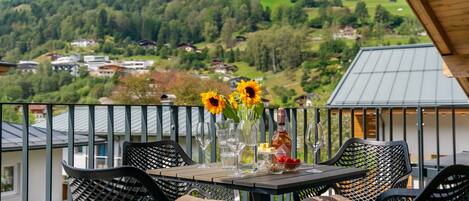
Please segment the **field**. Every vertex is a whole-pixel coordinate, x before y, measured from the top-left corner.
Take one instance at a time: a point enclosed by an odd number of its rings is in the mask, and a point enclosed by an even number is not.
[[[384,6],[390,12],[395,15],[406,16],[412,16],[414,15],[411,9],[405,0],[396,0],[396,2],[392,2],[389,0],[363,0],[366,4],[371,18],[373,18],[376,8],[380,4]],[[264,6],[268,6],[273,9],[281,5],[292,5],[291,0],[261,0],[261,4]],[[358,0],[342,0],[344,6],[347,7],[353,11]],[[310,19],[317,16],[317,8],[306,8],[305,10],[308,15]]]

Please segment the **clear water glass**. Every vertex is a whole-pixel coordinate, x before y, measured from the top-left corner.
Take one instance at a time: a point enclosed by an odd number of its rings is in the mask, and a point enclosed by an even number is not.
[[[321,122],[317,123],[311,124],[308,125],[307,133],[307,137],[306,144],[310,147],[313,152],[313,164],[316,164],[315,157],[317,153],[324,144],[324,135],[323,128]],[[314,173],[318,173],[323,172],[317,169],[313,168],[308,170],[305,172]]]
[[[206,168],[210,166],[206,163],[205,154],[206,156],[206,150],[212,141],[212,136],[211,136],[209,123],[205,122],[199,122],[197,125],[196,137],[196,141],[197,141],[200,147],[203,151],[203,162],[200,166],[199,164],[199,168]]]
[[[235,171],[233,175],[235,177],[242,177],[243,175],[241,170],[239,166],[240,156],[241,153],[246,146],[246,144],[244,136],[242,133],[242,129],[240,129],[240,126],[236,124],[232,124],[234,125],[230,127],[229,132],[229,136],[227,140],[227,144],[230,149],[234,152],[236,159],[236,166]]]
[[[217,132],[216,130],[217,140],[217,144],[219,145],[221,164],[223,169],[234,169],[235,167],[236,161],[236,157],[233,151],[229,148],[227,144],[227,140],[229,136],[229,127],[232,122],[232,120],[226,120],[228,121],[216,122],[216,126]]]

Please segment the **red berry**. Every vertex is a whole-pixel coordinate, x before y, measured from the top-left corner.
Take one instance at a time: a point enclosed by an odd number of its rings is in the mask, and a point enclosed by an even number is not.
[[[291,158],[288,158],[286,161],[286,163],[294,163],[295,160]]]
[[[295,159],[295,163],[297,163],[297,164],[301,163],[301,160],[299,159]]]

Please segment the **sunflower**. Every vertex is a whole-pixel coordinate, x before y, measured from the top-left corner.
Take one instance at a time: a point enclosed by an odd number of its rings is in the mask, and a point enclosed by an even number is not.
[[[213,114],[218,114],[222,113],[225,107],[225,101],[222,96],[217,93],[213,91],[208,91],[210,92],[202,93],[200,94],[202,99],[202,102],[207,110]]]
[[[238,83],[237,89],[240,95],[240,98],[245,105],[249,107],[250,106],[257,104],[261,102],[261,87],[254,81],[253,80],[246,82],[242,80],[239,84]]]
[[[236,110],[238,107],[238,103],[235,97],[236,97],[236,93],[234,92],[229,95],[229,99],[228,100],[232,107],[232,108]]]

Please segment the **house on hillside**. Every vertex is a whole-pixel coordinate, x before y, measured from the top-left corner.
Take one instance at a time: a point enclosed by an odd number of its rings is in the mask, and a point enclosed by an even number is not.
[[[125,69],[126,73],[133,74],[139,74],[148,73],[150,68],[154,63],[154,61],[150,60],[142,61],[144,60],[140,60],[138,61],[124,61],[122,64],[122,65]]]
[[[313,105],[313,98],[320,99],[319,95],[315,93],[307,93],[309,94],[304,94],[299,96],[294,99],[295,103],[301,107],[312,107]]]
[[[178,49],[188,52],[197,52],[198,50],[196,46],[195,46],[191,43],[181,43],[183,44],[179,44],[177,47]]]
[[[218,59],[213,59],[211,63],[211,70],[216,73],[226,74],[235,72],[237,69],[238,68],[234,65],[226,64],[222,61]]]
[[[141,47],[145,48],[146,49],[156,49],[157,44],[156,42],[152,40],[148,40],[144,39],[145,40],[141,40],[136,43]]]
[[[126,70],[125,67],[119,64],[115,63],[109,63],[111,64],[106,64],[102,66],[98,67],[97,71],[96,71],[95,75],[101,77],[111,77],[116,74],[121,74],[125,73]]]
[[[71,46],[74,47],[81,47],[83,48],[92,46],[97,45],[97,42],[93,39],[77,39],[79,40],[75,40],[70,43]]]
[[[0,61],[0,75],[6,74],[9,70],[10,70],[17,67],[17,65],[16,64]]]
[[[230,88],[232,91],[236,90],[236,88],[239,82],[244,81],[249,81],[253,79],[251,79],[246,77],[240,76],[241,77],[236,77],[229,79]]]
[[[199,110],[195,107],[191,108],[190,113],[187,113],[187,109],[183,107],[179,107],[177,112],[178,116],[178,128],[173,125],[171,117],[172,111],[170,107],[171,103],[167,102],[167,106],[162,107],[160,113],[157,107],[147,106],[148,141],[155,141],[161,139],[173,139],[171,136],[172,133],[178,133],[178,140],[182,147],[186,150],[186,137],[188,129],[192,132],[191,139],[191,145],[194,158],[198,158],[198,146],[192,138],[196,133],[197,122],[199,122]],[[126,138],[125,107],[121,106],[115,106],[113,111],[114,113],[114,151],[116,159],[115,164],[121,164],[122,148],[122,144]],[[95,106],[95,131],[97,137],[106,138],[108,130],[108,112],[106,106]],[[131,141],[139,141],[142,136],[142,108],[137,106],[132,106],[130,114],[131,119],[130,124]],[[75,134],[86,135],[88,134],[89,107],[76,107],[74,112],[75,122],[80,122],[80,124],[75,124]],[[53,117],[53,121],[54,129],[63,132],[68,132],[68,111]],[[187,128],[186,119],[186,114],[190,114],[189,116],[192,120],[191,128]],[[46,128],[46,121],[42,121],[33,125],[42,128]],[[210,113],[204,110],[204,121],[207,122],[210,120]],[[96,150],[101,150],[100,155],[105,155],[107,150],[103,147]],[[86,156],[86,150],[83,150],[83,151]],[[158,120],[161,114],[161,120]],[[170,97],[169,101],[173,101]],[[76,162],[75,166],[79,166]]]
[[[1,176],[2,180],[1,197],[1,201],[20,201],[22,192],[21,183],[23,163],[22,158],[22,141],[23,129],[22,125],[5,122],[1,122],[2,126],[1,157]],[[44,183],[46,170],[46,154],[45,150],[47,129],[29,126],[29,167],[28,171],[29,183],[29,197],[35,200],[40,200],[45,197]],[[53,130],[52,136],[53,136],[52,142],[54,147],[52,151],[52,201],[61,201],[67,198],[62,197],[66,190],[63,186],[64,182],[64,177],[62,173],[61,162],[64,158],[67,152],[65,148],[68,142],[67,133]],[[82,135],[75,135],[75,146],[83,146],[87,144],[88,138]]]
[[[437,153],[436,138],[432,133],[436,133],[435,113],[434,106],[453,106],[464,105],[468,103],[467,96],[455,78],[445,76],[442,72],[444,63],[437,49],[432,45],[416,45],[367,48],[360,51],[328,101],[328,107],[337,112],[339,108],[345,113],[349,113],[350,109],[355,108],[354,115],[354,132],[356,137],[363,137],[366,130],[367,138],[375,139],[378,131],[381,139],[389,140],[392,136],[393,140],[403,140],[405,132],[407,143],[413,145],[418,145],[416,118],[416,106],[427,106],[423,120],[425,132],[424,144],[432,145],[424,147],[424,159],[429,160],[435,158]],[[456,136],[456,152],[469,151],[469,136],[467,132],[469,128],[469,110],[460,110],[455,114]],[[439,110],[439,121],[440,145],[452,145],[452,115],[451,110],[443,110]],[[390,108],[379,111],[379,130],[377,131],[375,109],[363,110],[364,107],[371,108],[375,107]],[[440,152],[442,156],[452,154],[452,146],[440,146]],[[418,154],[418,146],[410,146],[411,161],[416,161]],[[406,109],[390,109],[394,107]],[[392,111],[392,119],[389,118]]]
[[[351,26],[348,25],[342,28],[337,32],[333,33],[333,38],[336,39],[348,39],[355,40],[360,38],[361,37],[359,33],[358,35],[357,29],[356,29]]]
[[[90,72],[97,71],[99,67],[106,65],[110,63],[109,56],[101,55],[87,55],[83,57],[83,62],[84,60],[85,65]]]
[[[17,70],[18,70],[25,73],[36,73],[39,67],[39,63],[35,61],[19,61],[17,68]]]
[[[55,71],[65,71],[75,76],[78,76],[78,69],[80,66],[78,63],[79,59],[80,61],[80,56],[78,55],[69,55],[71,56],[60,57],[56,60],[51,62],[52,68]]]

